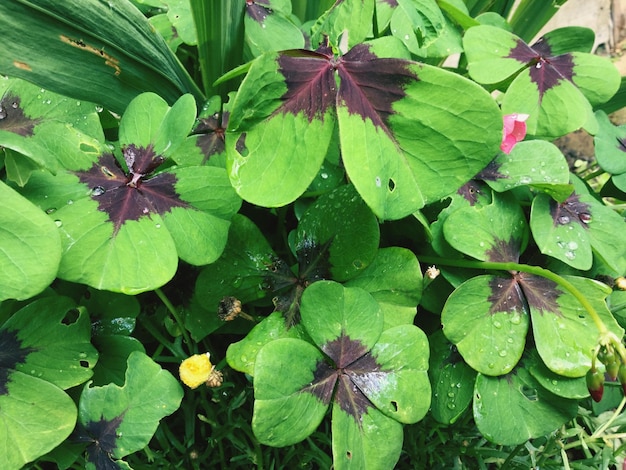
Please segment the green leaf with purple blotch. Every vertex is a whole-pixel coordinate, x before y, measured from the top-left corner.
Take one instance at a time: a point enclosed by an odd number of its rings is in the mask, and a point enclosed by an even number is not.
[[[0,181],[0,247],[0,266],[0,301],[8,299],[25,300],[41,292],[55,279],[61,258],[61,242],[57,228],[46,214],[5,184]]]
[[[88,461],[98,468],[111,468],[117,460],[129,454],[140,450],[146,446],[156,430],[160,420],[174,412],[179,406],[183,396],[182,388],[176,379],[144,353],[135,351],[128,358],[124,385],[109,384],[101,387],[97,387],[88,385],[84,387],[80,397],[79,408],[79,424],[76,431],[78,442],[87,443]]]
[[[547,137],[557,137],[585,126],[593,130],[596,126],[591,107],[610,99],[619,87],[619,72],[609,60],[588,53],[593,42],[593,36],[588,29],[575,27],[562,28],[548,33],[530,46],[512,33],[492,26],[482,25],[468,29],[464,37],[464,47],[467,56],[470,76],[479,83],[494,84],[513,77],[502,101],[502,110],[505,114],[520,113],[530,115],[527,124],[528,134]]]
[[[542,387],[524,367],[518,367],[508,375],[501,377],[491,377],[479,374],[476,381],[473,407],[474,419],[479,430],[490,441],[504,445],[516,445],[553,432],[575,416],[578,408],[577,401],[556,396]]]
[[[455,345],[463,359],[474,369],[484,374],[496,376],[509,373],[519,361],[524,351],[529,324],[529,314],[520,281],[491,275],[483,275],[471,278],[459,286],[448,298],[444,306],[441,316],[443,331],[448,340]]]
[[[163,167],[167,158],[186,137],[195,119],[195,103],[190,95],[183,96],[170,108],[157,94],[145,93],[133,100],[121,121],[119,130],[122,159],[118,159],[111,150],[105,148],[89,162],[52,175],[46,172],[34,172],[22,192],[52,217],[61,232],[63,254],[58,275],[61,279],[88,284],[93,287],[132,294],[157,288],[170,280],[176,271],[179,257],[190,264],[199,265],[211,263],[219,257],[225,245],[231,216],[240,208],[240,201],[230,185],[225,170],[215,167]]]
[[[577,269],[586,270],[590,269],[592,264],[592,254],[614,271],[611,275],[621,275],[626,269],[626,245],[615,242],[615,234],[623,233],[626,223],[622,217],[609,207],[603,204],[590,194],[585,184],[575,176],[571,174],[571,180],[576,190],[563,202],[557,202],[544,194],[537,195],[533,200],[530,223],[533,236],[541,252],[558,259]]]
[[[226,141],[230,179],[240,196],[258,205],[281,206],[293,201],[305,191],[319,170],[338,122],[341,153],[347,174],[361,196],[380,219],[399,219],[456,190],[490,162],[496,153],[502,137],[502,119],[498,107],[486,91],[469,80],[438,68],[402,59],[380,56],[390,47],[388,41],[359,44],[343,55],[336,55],[329,43],[323,43],[317,51],[294,50],[264,55],[254,61],[235,98]],[[291,178],[294,168],[298,169],[299,178]]]
[[[370,209],[361,198],[352,185],[343,185],[319,197],[306,211],[302,216],[299,222],[295,238],[296,253],[306,245],[313,245],[322,246],[328,243],[328,261],[332,278],[337,281],[344,281],[352,278],[363,272],[376,256],[380,238],[380,231],[378,221]]]
[[[48,452],[65,440],[73,430],[76,422],[76,409],[73,401],[63,390],[85,382],[91,375],[91,370],[98,356],[90,341],[90,324],[88,315],[83,308],[76,309],[74,303],[66,297],[45,297],[29,304],[14,314],[0,328],[0,436],[0,453],[3,457],[3,468],[16,469]]]
[[[621,191],[626,191],[626,184],[624,184],[626,175],[626,125],[617,126],[612,123],[604,111],[597,111],[595,114],[599,124],[599,131],[594,137],[595,155],[598,163],[603,170],[611,174],[614,183]]]
[[[493,193],[491,204],[482,206],[476,205],[463,207],[453,212],[447,217],[443,226],[443,232],[446,239],[451,246],[463,253],[482,261],[505,262],[517,262],[519,255],[525,247],[528,237],[528,230],[525,216],[520,206],[510,195],[501,193]]]
[[[256,0],[245,3],[244,25],[245,29],[245,45],[247,49],[248,56],[252,58],[267,52],[304,48],[305,44],[305,38],[299,26],[297,17],[291,14],[291,2],[282,0]]]
[[[73,100],[45,90],[22,80],[10,79],[0,99],[0,146],[6,147],[20,153],[22,158],[32,160],[36,165],[54,172],[64,167],[86,164],[97,153],[104,138],[96,108],[93,104]]]
[[[590,369],[594,348],[598,345],[599,332],[594,321],[576,298],[555,285],[547,295],[543,294],[543,305],[539,305],[535,302],[529,302],[533,332],[537,350],[546,366],[555,373],[568,377],[581,377]],[[620,327],[607,307],[605,299],[611,291],[609,287],[592,279],[569,276],[564,277],[588,300],[606,327],[618,337],[624,336],[624,329]],[[542,293],[537,292],[534,298],[538,299]]]
[[[356,287],[348,288],[331,281],[319,281],[309,286],[303,293],[301,312],[303,326],[315,345],[299,339],[285,338],[269,342],[258,353],[254,369],[255,403],[252,429],[262,443],[279,446],[289,445],[304,439],[314,431],[332,402],[333,451],[336,468],[345,468],[351,462],[363,462],[366,467],[393,468],[400,455],[402,436],[401,423],[414,423],[426,415],[430,402],[430,385],[427,374],[429,353],[427,339],[423,332],[412,325],[403,325],[383,331],[382,313],[375,300],[365,291]],[[390,432],[394,439],[388,440]]]
[[[495,159],[484,169],[480,172],[477,178],[484,180],[494,191],[503,192],[516,187],[528,185],[541,188],[545,185],[564,185],[569,183],[569,171],[567,162],[559,149],[551,143],[543,140],[532,140],[517,143],[508,155],[500,151]]]

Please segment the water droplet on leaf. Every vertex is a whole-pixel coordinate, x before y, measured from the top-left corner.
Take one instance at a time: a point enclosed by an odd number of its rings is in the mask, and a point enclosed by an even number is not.
[[[64,223],[60,220],[55,220],[54,223],[55,223],[57,227],[61,227],[63,224]]]
[[[97,197],[103,195],[106,191],[104,187],[100,186],[97,186],[92,189],[92,196]]]
[[[568,224],[570,221],[570,217],[565,215],[561,216],[560,215],[557,219],[557,222],[562,225]]]

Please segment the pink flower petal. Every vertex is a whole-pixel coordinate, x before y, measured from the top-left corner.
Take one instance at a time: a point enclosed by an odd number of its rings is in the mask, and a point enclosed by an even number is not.
[[[527,131],[527,127],[525,122],[529,116],[528,114],[519,114],[515,113],[503,116],[503,136],[500,148],[505,153],[510,153],[516,143],[524,139]]]

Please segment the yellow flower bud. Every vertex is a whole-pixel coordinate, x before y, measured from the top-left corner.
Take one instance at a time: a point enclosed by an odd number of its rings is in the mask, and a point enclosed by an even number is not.
[[[210,353],[194,355],[184,360],[179,367],[179,375],[181,380],[189,387],[193,389],[206,382],[215,368],[215,366],[210,363]]]

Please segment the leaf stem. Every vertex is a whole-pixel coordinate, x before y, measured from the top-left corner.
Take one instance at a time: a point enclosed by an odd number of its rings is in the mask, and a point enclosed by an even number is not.
[[[177,310],[160,288],[154,289],[154,291],[163,303],[174,319],[179,328],[184,339],[186,344],[190,347],[192,343],[187,331],[181,318]]]
[[[419,260],[429,264],[466,268],[493,270],[499,270],[513,272],[523,272],[547,278],[563,288],[575,297],[590,316],[595,324],[600,333],[601,341],[612,340],[615,335],[611,333],[587,298],[571,283],[562,277],[551,271],[540,267],[510,262],[490,262],[432,257],[428,256],[420,256]]]

